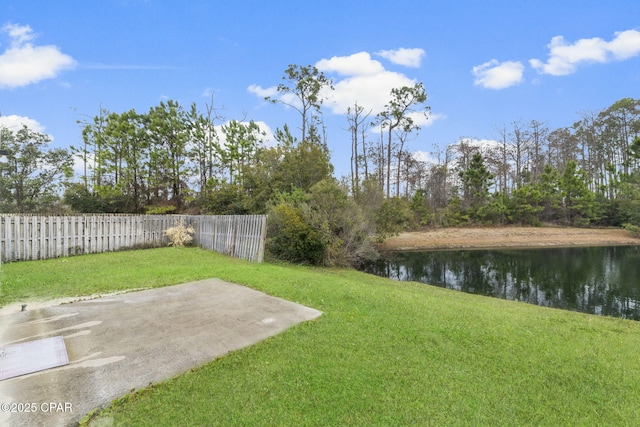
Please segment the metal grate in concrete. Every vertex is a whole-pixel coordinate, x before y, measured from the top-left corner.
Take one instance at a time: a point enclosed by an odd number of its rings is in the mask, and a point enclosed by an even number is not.
[[[51,368],[67,365],[69,362],[65,344],[62,336],[47,338],[23,343],[0,347],[0,380],[3,380]]]

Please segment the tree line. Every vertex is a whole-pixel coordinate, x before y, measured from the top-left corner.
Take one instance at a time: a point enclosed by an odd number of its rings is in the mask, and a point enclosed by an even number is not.
[[[421,188],[434,192],[429,197],[431,212],[441,216],[432,220],[434,223],[523,224],[537,225],[548,222],[574,226],[639,224],[637,204],[639,199],[640,131],[640,100],[625,98],[599,112],[585,113],[572,126],[551,130],[539,121],[515,122],[499,131],[499,140],[479,145],[465,139],[448,147],[441,162],[430,165]]]
[[[576,226],[597,225],[640,227],[640,100],[624,98],[602,111],[584,114],[570,127],[551,130],[542,121],[514,122],[497,130],[498,139],[482,142],[465,138],[431,154],[431,160],[423,160],[407,148],[428,116],[427,95],[422,83],[393,89],[382,111],[368,111],[356,102],[345,112],[351,144],[351,166],[348,176],[334,178],[322,112],[324,94],[333,89],[331,80],[313,66],[290,65],[285,71],[276,96],[265,98],[269,102],[286,104],[299,114],[296,133],[286,123],[275,131],[275,144],[264,145],[265,135],[253,120],[223,120],[212,101],[201,111],[194,103],[187,109],[175,101],[162,102],[145,112],[128,111],[117,113],[101,108],[96,116],[82,123],[82,145],[65,149],[49,149],[49,137],[25,128],[15,131],[0,128],[0,148],[9,153],[0,164],[0,207],[3,212],[207,213],[214,214],[269,213],[269,249],[274,256],[292,261],[319,264],[350,264],[376,256],[375,241],[409,227],[556,223]],[[73,177],[74,157],[83,166],[79,179]]]

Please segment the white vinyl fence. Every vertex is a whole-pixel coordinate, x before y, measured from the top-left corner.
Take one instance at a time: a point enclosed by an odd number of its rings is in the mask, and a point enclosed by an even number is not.
[[[194,229],[194,245],[212,250],[232,256],[259,262],[263,260],[266,231],[266,215],[231,215],[225,216],[197,215],[117,215],[105,214],[66,216],[50,216],[7,214],[0,214],[0,262],[43,259],[137,248],[143,248],[167,246],[169,242],[164,230],[176,225],[181,218],[186,226],[192,225]]]

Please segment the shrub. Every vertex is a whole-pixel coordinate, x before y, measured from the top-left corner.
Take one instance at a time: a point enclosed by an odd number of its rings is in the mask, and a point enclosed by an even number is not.
[[[145,208],[146,212],[146,214],[151,215],[162,215],[169,214],[173,213],[176,209],[176,207],[172,205],[155,205],[151,206],[148,206]]]
[[[201,204],[202,211],[208,214],[221,215],[245,215],[250,213],[247,207],[248,201],[243,189],[240,185],[223,182],[218,185],[202,197]]]
[[[623,225],[623,228],[627,230],[629,232],[636,237],[640,237],[640,226],[635,225],[633,224],[627,223]]]
[[[185,226],[183,220],[179,219],[177,225],[169,228],[165,231],[165,235],[169,237],[170,241],[168,245],[176,247],[183,247],[188,244],[192,243],[193,237],[194,229],[192,225]]]
[[[286,201],[282,201],[269,209],[269,228],[268,233],[270,237],[267,242],[267,247],[272,255],[279,259],[292,262],[317,265],[322,264],[324,253],[324,245],[321,234],[313,228],[303,213],[302,207],[296,206]]]
[[[393,197],[384,201],[376,213],[376,220],[377,232],[380,238],[384,238],[391,235],[395,235],[407,229],[413,217],[413,214],[407,201],[398,197]]]
[[[364,259],[375,259],[378,255],[373,244],[373,237],[375,233],[375,224],[366,216],[361,207],[349,198],[345,190],[333,179],[327,179],[316,183],[307,193],[297,189],[289,193],[279,195],[275,205],[269,208],[269,223],[267,247],[270,254],[279,259],[299,263],[329,266],[341,266],[356,265]]]
[[[434,214],[430,210],[427,202],[426,195],[426,190],[420,189],[416,191],[411,200],[410,208],[413,213],[413,222],[412,227],[420,227],[425,226],[433,222],[434,218]]]
[[[311,188],[309,193],[310,219],[312,224],[323,236],[322,240],[325,246],[323,264],[329,266],[339,266],[358,265],[364,260],[377,259],[379,255],[374,246],[375,224],[373,220],[368,217],[361,206],[348,196],[345,189],[341,187],[335,179],[326,179],[317,183]]]

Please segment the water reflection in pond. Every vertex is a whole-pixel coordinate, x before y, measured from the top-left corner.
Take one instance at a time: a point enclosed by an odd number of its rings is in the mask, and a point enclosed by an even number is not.
[[[614,247],[563,248],[514,250],[480,250],[405,252],[390,253],[384,259],[364,267],[365,271],[398,280],[417,281],[457,290],[546,306],[601,315],[640,320],[640,246],[618,246]]]

